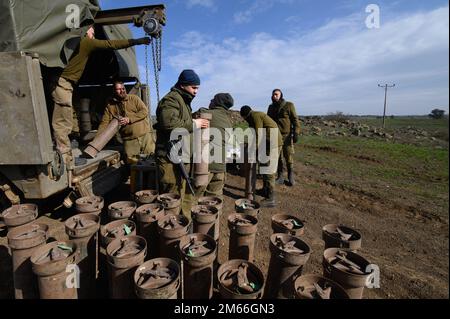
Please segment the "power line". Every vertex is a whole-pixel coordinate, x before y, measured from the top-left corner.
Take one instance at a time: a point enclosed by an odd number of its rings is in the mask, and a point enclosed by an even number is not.
[[[394,88],[396,84],[390,85],[387,84],[383,85],[378,84],[378,87],[385,88],[385,97],[384,104],[383,121],[383,130],[385,127],[385,119],[386,115],[387,99],[387,92],[388,88]]]

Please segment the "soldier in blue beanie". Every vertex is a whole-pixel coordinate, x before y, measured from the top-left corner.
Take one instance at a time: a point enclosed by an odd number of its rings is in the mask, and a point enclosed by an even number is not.
[[[186,182],[183,178],[176,164],[172,163],[167,156],[170,145],[170,135],[173,130],[179,128],[183,128],[192,133],[194,124],[199,128],[208,128],[209,122],[203,119],[197,119],[193,120],[192,113],[191,103],[197,94],[200,84],[200,77],[192,70],[188,69],[181,72],[177,82],[168,94],[162,98],[156,110],[157,122],[156,128],[157,132],[156,149],[155,153],[159,176],[159,193],[176,193],[180,195],[182,199],[182,212],[186,217],[190,218],[190,207],[187,207],[185,198]],[[186,163],[185,166],[187,173],[190,169],[190,163]]]

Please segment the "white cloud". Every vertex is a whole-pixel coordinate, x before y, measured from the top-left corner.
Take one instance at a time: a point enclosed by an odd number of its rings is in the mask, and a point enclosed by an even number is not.
[[[245,10],[236,12],[233,17],[235,24],[242,24],[249,23],[253,18],[255,16],[268,10],[277,4],[287,4],[292,3],[296,0],[254,0],[250,6],[250,7]]]
[[[169,63],[175,69],[194,68],[202,77],[202,87],[193,105],[206,106],[214,93],[228,91],[235,97],[236,107],[247,103],[264,111],[270,101],[270,93],[275,86],[283,89],[286,98],[295,102],[300,114],[324,114],[338,110],[354,114],[381,114],[384,94],[377,84],[396,83],[396,87],[389,92],[388,114],[427,114],[433,107],[448,108],[449,36],[448,6],[433,11],[403,16],[391,21],[383,23],[380,29],[366,29],[364,23],[365,17],[356,15],[331,21],[322,27],[309,33],[284,39],[265,33],[258,33],[245,40],[232,38],[216,43],[195,32],[187,33],[184,38],[189,39],[178,46],[178,54],[169,58]]]
[[[207,8],[215,9],[216,7],[215,0],[188,0],[186,3],[189,9],[195,6],[201,6]]]

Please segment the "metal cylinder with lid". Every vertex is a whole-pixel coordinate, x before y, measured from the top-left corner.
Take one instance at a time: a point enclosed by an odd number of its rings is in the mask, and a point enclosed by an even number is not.
[[[77,299],[77,289],[79,286],[79,278],[80,274],[77,265],[80,253],[76,244],[71,241],[56,241],[38,248],[31,257],[31,261],[33,272],[38,278],[39,293],[41,299]]]
[[[140,206],[136,211],[137,229],[137,234],[145,238],[147,242],[147,256],[151,259],[159,257],[159,245],[158,226],[157,222],[166,215],[163,205],[158,203],[157,203]]]
[[[34,221],[38,216],[38,206],[34,204],[18,204],[20,205],[15,205],[3,211],[2,215],[2,219],[5,224],[8,228],[8,231],[10,231],[16,227],[20,226],[25,225]]]
[[[98,232],[100,225],[100,217],[94,214],[79,214],[68,219],[65,223],[65,229],[66,233],[72,241],[76,243],[80,251],[80,256],[78,264],[81,273],[80,280],[80,287],[78,290],[78,298],[83,299],[95,297],[95,284],[98,268]]]
[[[173,260],[165,258],[157,258],[148,261],[138,267],[134,275],[135,291],[139,299],[177,299],[177,294],[181,284],[180,273],[180,268],[177,262]]]
[[[158,221],[158,231],[160,243],[160,256],[172,259],[178,262],[180,261],[179,246],[180,239],[184,236],[188,234],[191,223],[188,218],[182,215],[175,215],[169,214]]]
[[[258,219],[253,216],[234,213],[228,217],[228,226],[230,231],[229,250],[229,260],[236,259],[240,259],[247,260],[252,262],[254,259],[254,249],[257,229]]]
[[[147,250],[147,245],[145,239],[139,236],[127,236],[113,241],[108,246],[106,251],[108,262],[109,284],[109,294],[112,299],[132,299],[136,298],[134,287],[134,274],[138,266],[144,263]]]
[[[216,258],[217,248],[216,241],[210,236],[198,233],[195,233],[184,236],[180,241],[180,253],[182,257],[183,265],[183,279],[184,299],[211,299],[213,295],[213,263]]]
[[[98,215],[100,215],[104,206],[104,201],[103,197],[99,196],[85,196],[87,197],[82,197],[76,200],[75,203],[75,208],[76,212],[80,214],[85,213],[90,213]]]
[[[33,273],[30,258],[34,251],[45,244],[48,237],[48,231],[49,227],[44,224],[32,223],[27,225],[19,226],[7,233],[8,245],[11,249],[13,266],[13,276],[15,295],[15,299],[35,299],[39,298],[38,284],[35,276]]]
[[[285,298],[292,299],[295,297],[294,282],[297,277],[301,276],[303,267],[309,259],[311,251],[311,249],[309,245],[300,239],[291,235],[278,233],[279,234],[273,234],[270,238],[270,247],[271,257],[268,272],[268,276],[266,281],[265,298]]]

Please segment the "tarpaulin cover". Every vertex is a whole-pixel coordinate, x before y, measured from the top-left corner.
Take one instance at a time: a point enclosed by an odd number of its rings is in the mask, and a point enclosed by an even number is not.
[[[87,29],[87,25],[93,24],[95,15],[100,9],[98,0],[19,0],[0,0],[0,52],[11,51],[20,51],[35,52],[39,54],[40,62],[47,67],[64,67]],[[119,66],[121,77],[135,78],[139,75],[134,47],[123,50],[117,50],[115,53]],[[128,39],[133,37],[131,32],[127,25],[102,26],[107,39]],[[74,4],[79,8],[80,16],[80,28],[74,29],[69,29],[66,24],[66,20],[70,21],[71,9]]]

